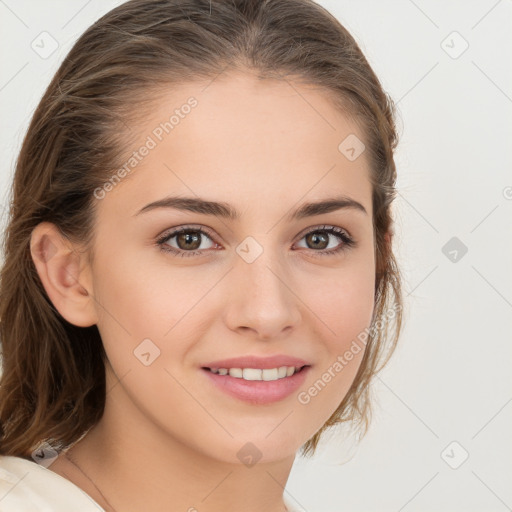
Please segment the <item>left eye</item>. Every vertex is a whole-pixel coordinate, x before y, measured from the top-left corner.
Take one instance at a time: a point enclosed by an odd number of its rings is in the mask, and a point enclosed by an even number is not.
[[[315,252],[321,252],[325,250],[327,252],[333,252],[332,249],[339,250],[340,240],[343,242],[342,245],[348,245],[352,242],[345,233],[334,228],[325,228],[321,229],[316,229],[305,234],[301,240],[305,240],[306,248],[315,248],[321,250]],[[329,237],[331,240],[338,239],[331,244],[329,241]]]

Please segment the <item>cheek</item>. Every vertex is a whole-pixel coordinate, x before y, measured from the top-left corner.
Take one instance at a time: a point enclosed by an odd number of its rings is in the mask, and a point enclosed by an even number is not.
[[[154,335],[162,335],[164,330],[164,324],[171,322],[173,312],[166,307],[173,303],[179,307],[179,301],[175,299],[184,291],[184,284],[180,282],[179,275],[173,276],[172,280],[167,277],[162,278],[162,274],[151,259],[145,261],[138,255],[141,251],[135,247],[127,246],[126,241],[115,240],[114,235],[111,241],[105,244],[104,249],[97,259],[94,274],[94,287],[95,295],[103,307],[98,308],[102,323],[106,325],[117,321],[117,328],[124,327],[125,331],[141,333],[141,328],[152,329]],[[116,251],[114,247],[123,247],[123,250]],[[158,324],[154,323],[158,318]],[[105,234],[104,239],[108,238]]]
[[[201,298],[208,294],[218,279],[217,275],[204,267],[184,268],[167,263],[165,257],[151,258],[144,262],[137,258],[137,250],[130,251],[126,250],[114,260],[113,255],[105,252],[102,257],[98,257],[94,275],[94,289],[98,315],[98,327],[111,363],[116,362],[127,369],[134,364],[134,352],[144,340],[150,339],[160,351],[160,362],[166,359],[176,360],[179,354],[186,351],[191,335],[198,334],[202,327],[198,317],[201,313],[203,305]]]
[[[308,288],[309,292],[305,296],[305,302],[315,314],[310,317],[315,319],[315,336],[323,342],[320,346],[324,355],[319,360],[316,368],[302,393],[297,396],[297,400],[307,411],[308,416],[318,418],[315,427],[320,427],[339,405],[349,390],[360,366],[365,350],[366,334],[370,326],[374,308],[375,275],[370,258],[366,264],[347,266],[336,273],[331,272],[330,278],[316,280],[317,286]]]
[[[328,341],[331,350],[339,350],[356,338],[358,334],[370,325],[374,308],[375,286],[375,274],[372,262],[369,260],[367,264],[348,265],[336,271],[332,271],[309,282],[308,287],[304,283],[303,293],[306,303],[315,314],[324,339]]]

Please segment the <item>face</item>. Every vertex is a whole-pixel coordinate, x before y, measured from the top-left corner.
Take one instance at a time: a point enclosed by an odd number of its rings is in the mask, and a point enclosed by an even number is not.
[[[117,391],[107,394],[106,411],[116,409],[115,422],[148,432],[156,427],[159,434],[221,461],[240,463],[240,448],[250,441],[264,462],[290,456],[322,426],[344,398],[358,370],[364,349],[345,357],[356,337],[370,325],[374,304],[375,270],[371,191],[366,153],[352,160],[337,148],[348,135],[364,138],[358,127],[332,105],[325,93],[294,83],[293,87],[284,81],[260,81],[248,74],[221,76],[205,88],[205,84],[188,84],[161,96],[144,123],[133,127],[140,140],[129,151],[138,151],[127,174],[97,194],[97,220],[91,283],[97,310],[98,326],[108,358],[107,377]],[[204,368],[221,359],[245,357],[284,357],[275,361],[229,364],[229,368],[242,367],[242,378],[214,373]],[[275,378],[285,371],[243,372],[243,368],[267,369],[294,365],[296,357],[308,366],[294,375],[270,381],[251,381],[251,377]],[[303,209],[305,204],[336,200],[345,197],[361,205],[324,207]],[[144,207],[170,197],[193,200],[156,205]],[[223,204],[202,206],[200,201]]]

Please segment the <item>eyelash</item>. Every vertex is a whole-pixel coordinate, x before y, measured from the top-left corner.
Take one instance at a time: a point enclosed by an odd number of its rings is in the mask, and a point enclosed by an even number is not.
[[[184,232],[196,232],[205,235],[213,241],[210,233],[202,228],[198,228],[191,226],[185,226],[178,229],[166,233],[157,239],[156,243],[160,250],[166,253],[171,253],[177,256],[184,257],[201,256],[205,250],[187,251],[182,250],[171,247],[166,244],[169,240]],[[356,246],[355,240],[348,236],[345,230],[332,226],[321,226],[304,233],[300,240],[308,235],[312,233],[321,232],[329,233],[338,237],[343,243],[335,249],[323,250],[318,250],[311,249],[315,255],[322,256],[332,256]]]

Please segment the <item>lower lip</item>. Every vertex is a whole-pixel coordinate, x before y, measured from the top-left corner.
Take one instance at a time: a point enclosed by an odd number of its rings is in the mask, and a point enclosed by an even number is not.
[[[251,381],[226,375],[219,375],[203,368],[202,369],[217,387],[229,395],[249,403],[258,405],[276,402],[282,400],[290,395],[302,385],[311,367],[307,366],[300,371],[288,377],[271,381]]]

